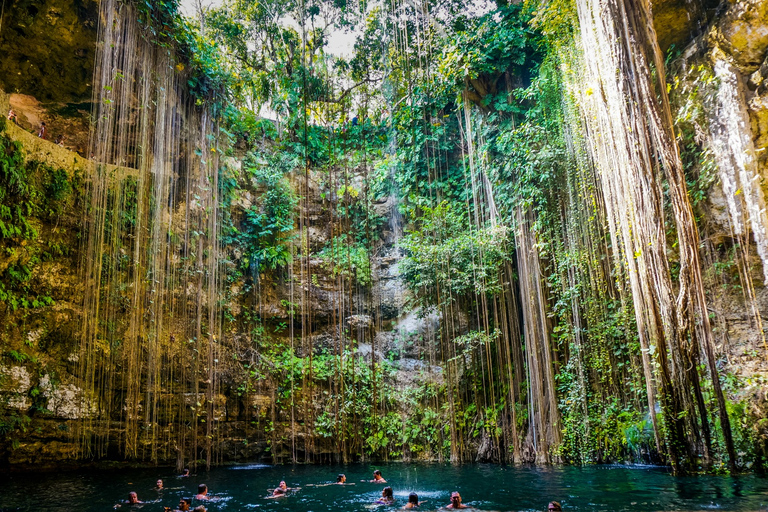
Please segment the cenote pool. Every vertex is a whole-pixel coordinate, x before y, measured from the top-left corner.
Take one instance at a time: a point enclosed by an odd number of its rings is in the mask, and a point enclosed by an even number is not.
[[[768,509],[768,479],[758,475],[674,477],[660,468],[626,466],[562,467],[506,467],[494,465],[464,465],[391,463],[378,465],[357,464],[342,466],[271,466],[258,464],[222,467],[181,479],[167,469],[154,469],[6,475],[0,493],[0,511],[62,511],[73,512],[108,511],[135,490],[144,505],[122,506],[121,511],[140,512],[162,512],[163,506],[176,507],[180,497],[192,497],[199,483],[207,484],[214,499],[204,504],[210,511],[318,512],[335,511],[388,511],[402,509],[410,492],[416,492],[424,503],[420,510],[435,510],[448,504],[451,491],[459,491],[467,505],[480,511],[544,511],[550,499],[561,501],[564,511],[759,511]],[[372,503],[380,496],[383,485],[360,482],[369,479],[377,467],[394,491],[396,502],[393,506],[376,506]],[[268,499],[269,492],[282,480],[299,489],[282,498]],[[347,486],[331,485],[338,473],[347,474]],[[166,490],[153,490],[157,478],[164,479]]]

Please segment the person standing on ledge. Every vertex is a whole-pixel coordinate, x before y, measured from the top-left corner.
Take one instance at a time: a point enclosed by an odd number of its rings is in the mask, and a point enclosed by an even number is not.
[[[383,484],[388,482],[382,477],[382,474],[380,470],[375,470],[373,473],[373,478],[374,479],[369,482],[374,483]]]
[[[468,508],[467,506],[462,504],[460,494],[457,492],[452,492],[450,499],[450,504],[445,507],[451,509],[461,509]]]
[[[46,139],[47,137],[46,127],[46,123],[41,121],[41,125],[37,136],[42,139]]]

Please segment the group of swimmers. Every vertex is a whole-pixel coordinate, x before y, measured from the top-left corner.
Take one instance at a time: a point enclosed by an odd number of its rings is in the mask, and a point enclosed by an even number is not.
[[[191,509],[192,502],[192,498],[180,498],[177,510],[170,507],[164,507],[164,512],[207,512],[207,509],[201,505]],[[147,502],[139,500],[137,492],[131,491],[126,501],[116,504],[114,508],[118,508],[125,505],[127,506],[148,503],[153,503],[153,501]],[[206,484],[200,484],[198,487],[198,494],[194,496],[194,500],[209,500],[208,491]],[[159,491],[165,490],[163,479],[157,479],[154,490]],[[190,470],[185,468],[179,478],[190,477]]]
[[[374,504],[390,505],[395,503],[393,490],[391,486],[387,486],[382,489],[382,495]],[[447,509],[460,509],[471,508],[462,503],[462,499],[459,492],[455,491],[451,493],[449,504],[444,507]],[[408,501],[403,509],[418,509],[425,501],[420,501],[417,493],[411,492],[408,497]],[[289,490],[299,490],[288,488],[285,481],[281,481],[279,485],[274,489],[271,497],[275,498],[285,496]],[[362,481],[379,484],[386,484],[387,482],[383,477],[380,470],[374,470],[372,480]],[[553,501],[548,504],[548,512],[562,512],[562,508],[559,502]],[[345,474],[338,474],[336,484],[339,485],[345,485],[347,479]]]
[[[164,512],[207,512],[206,508],[201,505],[191,509],[192,499],[188,498],[181,498],[177,509],[173,510],[169,507],[164,507]],[[381,497],[374,504],[391,505],[395,502],[392,486],[387,486],[382,489]],[[453,491],[450,496],[450,503],[443,508],[450,509],[460,509],[471,508],[462,503],[462,499],[459,492]],[[286,496],[289,491],[296,491],[301,488],[289,488],[285,481],[281,481],[268,498],[277,498]],[[408,497],[408,501],[403,509],[418,509],[426,501],[419,501],[417,493],[411,492]],[[198,484],[198,493],[194,496],[194,500],[203,501],[214,500],[208,494],[207,484]],[[362,481],[377,484],[387,484],[380,470],[374,470],[373,479]],[[129,505],[145,503],[139,500],[136,492],[129,492],[129,498],[122,504]],[[559,502],[553,501],[548,504],[548,512],[562,512],[562,508]],[[345,474],[338,474],[335,485],[347,485]],[[155,490],[164,490],[163,480],[157,479]],[[190,477],[189,469],[185,469],[180,477]],[[335,484],[319,484],[323,485],[333,485]],[[122,503],[115,506],[120,507]]]

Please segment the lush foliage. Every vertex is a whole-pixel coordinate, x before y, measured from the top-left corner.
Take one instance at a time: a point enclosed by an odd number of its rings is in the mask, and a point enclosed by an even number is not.
[[[417,224],[420,228],[409,231],[400,243],[406,252],[406,257],[400,264],[400,273],[417,298],[418,305],[425,309],[434,306],[441,306],[440,301],[453,301],[478,294],[499,294],[501,289],[500,270],[510,256],[508,235],[505,226],[488,227],[477,230],[468,225],[468,216],[460,211],[455,211],[446,201],[434,208],[424,207]]]
[[[183,77],[198,107],[210,109],[227,152],[218,176],[222,251],[225,255],[224,340],[215,341],[231,352],[220,362],[224,387],[240,398],[238,415],[248,420],[246,440],[264,441],[277,459],[303,441],[305,453],[334,453],[346,458],[386,457],[511,461],[546,459],[582,464],[627,460],[660,461],[650,414],[639,339],[627,273],[608,222],[599,181],[583,132],[580,95],[595,92],[578,90],[577,14],[572,0],[472,3],[459,0],[375,9],[363,3],[228,0],[218,7],[202,8],[195,20],[181,17],[177,1],[133,1],[146,39],[175,53],[175,71]],[[33,310],[54,303],[39,270],[48,260],[72,250],[55,228],[76,199],[77,177],[23,158],[19,146],[0,136],[0,303],[10,312]],[[673,73],[670,89],[691,201],[701,220],[716,169],[700,134],[706,132],[704,105],[717,89],[709,69],[702,66]],[[139,181],[127,178],[105,201],[124,206],[107,213],[106,238],[117,225],[126,233],[140,226]],[[740,452],[753,452],[766,421],[753,418],[742,401],[728,402]],[[727,254],[712,266],[710,277],[735,288],[741,280],[738,243],[717,248]],[[28,417],[7,414],[0,419],[0,433],[18,434],[28,427]],[[345,29],[353,31],[356,43],[348,56],[331,49],[330,40]],[[708,411],[715,407],[705,368],[692,367],[701,378]],[[127,256],[104,262],[103,273],[128,271]],[[537,431],[536,417],[550,407],[552,433]],[[3,354],[17,363],[36,364],[22,348]],[[548,434],[556,441],[541,455],[532,440]],[[407,303],[384,304],[387,293],[404,294],[407,287]],[[729,374],[726,384],[734,395],[744,384]],[[716,459],[723,450],[723,440],[715,434]],[[674,240],[674,223],[667,219],[668,240]]]
[[[364,18],[341,3],[319,3],[302,12],[298,4],[233,2],[206,15],[204,35],[229,55],[229,74],[237,77],[228,111],[228,129],[237,144],[259,148],[264,161],[279,153],[288,162],[276,176],[298,175],[294,190],[311,168],[319,173],[321,197],[330,214],[331,234],[321,246],[310,249],[304,233],[296,239],[296,208],[305,208],[309,189],[292,198],[285,181],[260,181],[268,190],[233,223],[231,241],[243,249],[241,272],[253,261],[268,269],[290,266],[289,246],[297,257],[316,256],[329,276],[367,287],[376,286],[371,269],[382,222],[370,202],[394,197],[407,226],[398,244],[404,255],[397,268],[411,293],[410,307],[422,315],[472,311],[467,326],[448,319],[437,337],[456,381],[439,386],[426,381],[400,395],[408,404],[443,403],[417,419],[373,389],[390,394],[389,367],[363,364],[355,350],[290,357],[290,364],[261,352],[274,368],[291,368],[291,394],[311,374],[317,386],[348,387],[357,398],[329,406],[314,422],[318,433],[331,439],[366,440],[357,452],[404,454],[409,444],[429,452],[455,455],[456,431],[468,439],[507,436],[513,409],[520,429],[527,430],[524,384],[515,404],[508,397],[518,376],[507,382],[498,368],[510,327],[498,315],[499,301],[506,301],[516,262],[515,235],[530,228],[544,275],[549,348],[555,356],[557,398],[563,436],[555,455],[576,463],[652,458],[655,448],[648,414],[636,327],[624,270],[609,263],[613,251],[598,188],[580,132],[578,101],[566,84],[570,59],[578,59],[573,37],[578,22],[573,2],[564,0],[508,5],[504,2],[477,13],[450,2],[434,16],[440,30],[432,30],[407,6],[396,16],[374,9]],[[699,113],[682,108],[679,121],[685,145],[700,152],[684,151],[694,206],[699,206],[712,182],[711,166],[693,138]],[[327,54],[327,40],[337,29],[359,26],[353,56],[345,58]],[[533,212],[529,228],[518,225],[521,213]],[[268,112],[277,119],[268,122],[253,112]],[[268,370],[276,383],[287,377]]]
[[[26,160],[19,144],[0,132],[0,250],[3,256],[3,262],[0,266],[0,304],[11,310],[37,308],[50,305],[54,302],[50,291],[37,275],[41,265],[55,257],[68,254],[72,249],[71,243],[55,230],[49,232],[48,227],[56,224],[73,200],[73,179],[64,170],[56,169],[41,163]],[[43,233],[43,224],[48,228]],[[37,242],[42,237],[43,243]]]

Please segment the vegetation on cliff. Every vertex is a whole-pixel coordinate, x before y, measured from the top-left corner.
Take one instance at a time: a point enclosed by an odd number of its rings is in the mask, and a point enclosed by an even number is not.
[[[18,148],[6,140],[0,182],[0,242],[13,263],[1,268],[0,299],[8,311],[51,306],[51,292],[30,285],[39,261],[74,254],[51,227],[85,187],[85,241],[76,253],[84,270],[86,296],[76,381],[101,406],[78,424],[79,456],[112,456],[211,464],[230,457],[232,438],[275,460],[311,461],[402,458],[586,463],[633,460],[671,464],[675,470],[727,470],[764,465],[768,447],[765,423],[740,394],[746,383],[726,361],[727,320],[710,305],[740,300],[751,308],[754,331],[764,340],[753,276],[760,274],[747,231],[711,243],[708,203],[718,163],[706,138],[718,84],[706,66],[681,69],[672,52],[666,62],[644,16],[652,15],[647,1],[627,18],[590,0],[411,3],[304,2],[228,0],[185,20],[174,1],[102,4],[114,21],[99,32],[121,42],[99,49],[95,161],[140,169],[139,177],[95,179],[86,187],[64,172],[24,161]],[[142,78],[134,82],[112,72],[112,62],[129,62]],[[341,55],[328,44],[338,36],[355,37],[354,49]]]

